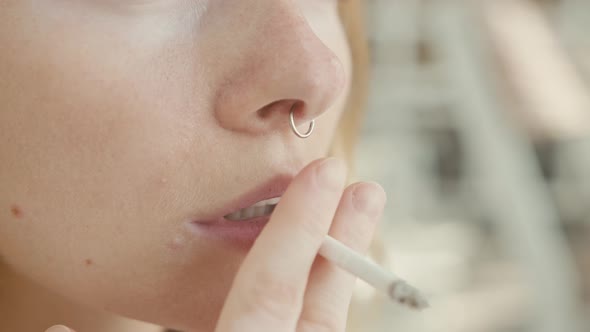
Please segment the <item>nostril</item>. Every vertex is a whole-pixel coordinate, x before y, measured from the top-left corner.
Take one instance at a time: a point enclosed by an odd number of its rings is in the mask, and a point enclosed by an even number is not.
[[[317,115],[310,112],[305,102],[297,99],[284,99],[269,104],[257,110],[257,117],[258,127],[262,128],[278,130],[283,130],[290,127],[297,132],[299,131],[294,128],[303,123],[311,122],[307,131],[310,133],[313,129],[313,120]],[[296,133],[299,137],[304,138],[310,135]]]
[[[275,116],[286,117],[289,113],[292,108],[296,109],[303,108],[304,102],[297,100],[283,99],[285,100],[279,100],[271,103],[261,108],[257,112],[259,118],[267,120]]]
[[[316,115],[310,114],[310,111],[307,106],[304,102],[297,102],[293,104],[292,104],[291,108],[289,108],[287,116],[290,116],[290,113],[293,112],[293,118],[297,121],[310,121],[314,119]]]

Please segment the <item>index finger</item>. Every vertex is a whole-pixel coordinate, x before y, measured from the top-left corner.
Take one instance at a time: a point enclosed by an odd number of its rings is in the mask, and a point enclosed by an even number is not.
[[[343,162],[333,158],[312,162],[296,176],[276,207],[269,221],[255,242],[237,274],[222,310],[217,327],[217,332],[241,331],[266,331],[295,330],[301,309],[310,269],[323,240],[329,229],[344,188],[346,170]]]

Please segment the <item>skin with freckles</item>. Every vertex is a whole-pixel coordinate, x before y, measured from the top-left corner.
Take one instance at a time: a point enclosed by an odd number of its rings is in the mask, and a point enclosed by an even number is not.
[[[159,327],[119,317],[194,331],[213,331],[237,271],[247,252],[209,238],[199,238],[186,227],[188,222],[217,210],[277,174],[295,176],[311,162],[327,155],[350,88],[351,59],[336,0],[122,0],[5,0],[0,2],[0,233],[0,314],[0,319],[9,331],[41,331],[53,324],[63,323],[82,331],[157,331]],[[311,119],[316,121],[314,133],[304,141],[294,135],[289,126],[289,111],[294,104],[299,131],[305,132]]]

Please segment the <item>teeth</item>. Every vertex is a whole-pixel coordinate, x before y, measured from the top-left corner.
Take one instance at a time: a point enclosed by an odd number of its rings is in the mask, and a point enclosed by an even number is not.
[[[280,198],[281,197],[277,197],[273,198],[261,201],[251,206],[253,207],[257,207],[269,205],[275,205],[279,202]]]
[[[229,214],[223,217],[226,219],[231,220],[239,220],[241,215],[241,209],[240,211]]]
[[[254,215],[258,215],[257,216],[261,215],[265,215],[266,207],[267,206],[256,206],[251,210],[254,210]]]
[[[269,205],[265,207],[264,215],[265,214],[266,214],[270,215],[274,210],[276,206],[277,205]]]
[[[243,211],[242,212],[241,219],[248,219],[253,217],[256,211],[256,208],[248,208]]]
[[[265,200],[257,203],[247,208],[239,210],[233,213],[226,215],[225,218],[229,220],[235,221],[244,220],[267,215],[270,215],[279,201],[281,197],[276,197],[274,198]]]

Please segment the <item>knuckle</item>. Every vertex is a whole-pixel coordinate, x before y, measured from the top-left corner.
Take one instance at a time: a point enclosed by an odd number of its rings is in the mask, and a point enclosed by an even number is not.
[[[313,217],[314,216],[321,216],[321,213],[313,213],[313,210],[306,219],[301,220],[300,225],[300,229],[302,233],[307,239],[311,240],[310,243],[318,243],[323,239],[327,232],[329,228],[330,222],[323,221]]]
[[[258,273],[255,281],[244,291],[241,297],[245,311],[254,313],[269,317],[276,320],[283,321],[293,320],[299,315],[302,299],[302,295],[297,286],[283,280],[269,271]]]
[[[337,319],[338,315],[313,315],[315,316],[302,317],[299,324],[298,332],[344,332],[346,328],[344,321]]]
[[[336,205],[332,208],[329,207],[330,204],[325,200],[319,199],[306,206],[305,216],[300,219],[298,223],[299,224],[299,228],[303,234],[305,236],[314,242],[321,241],[328,231],[335,215]]]
[[[373,237],[374,229],[371,224],[365,223],[357,223],[343,229],[338,239],[353,249],[364,253],[369,245]]]

